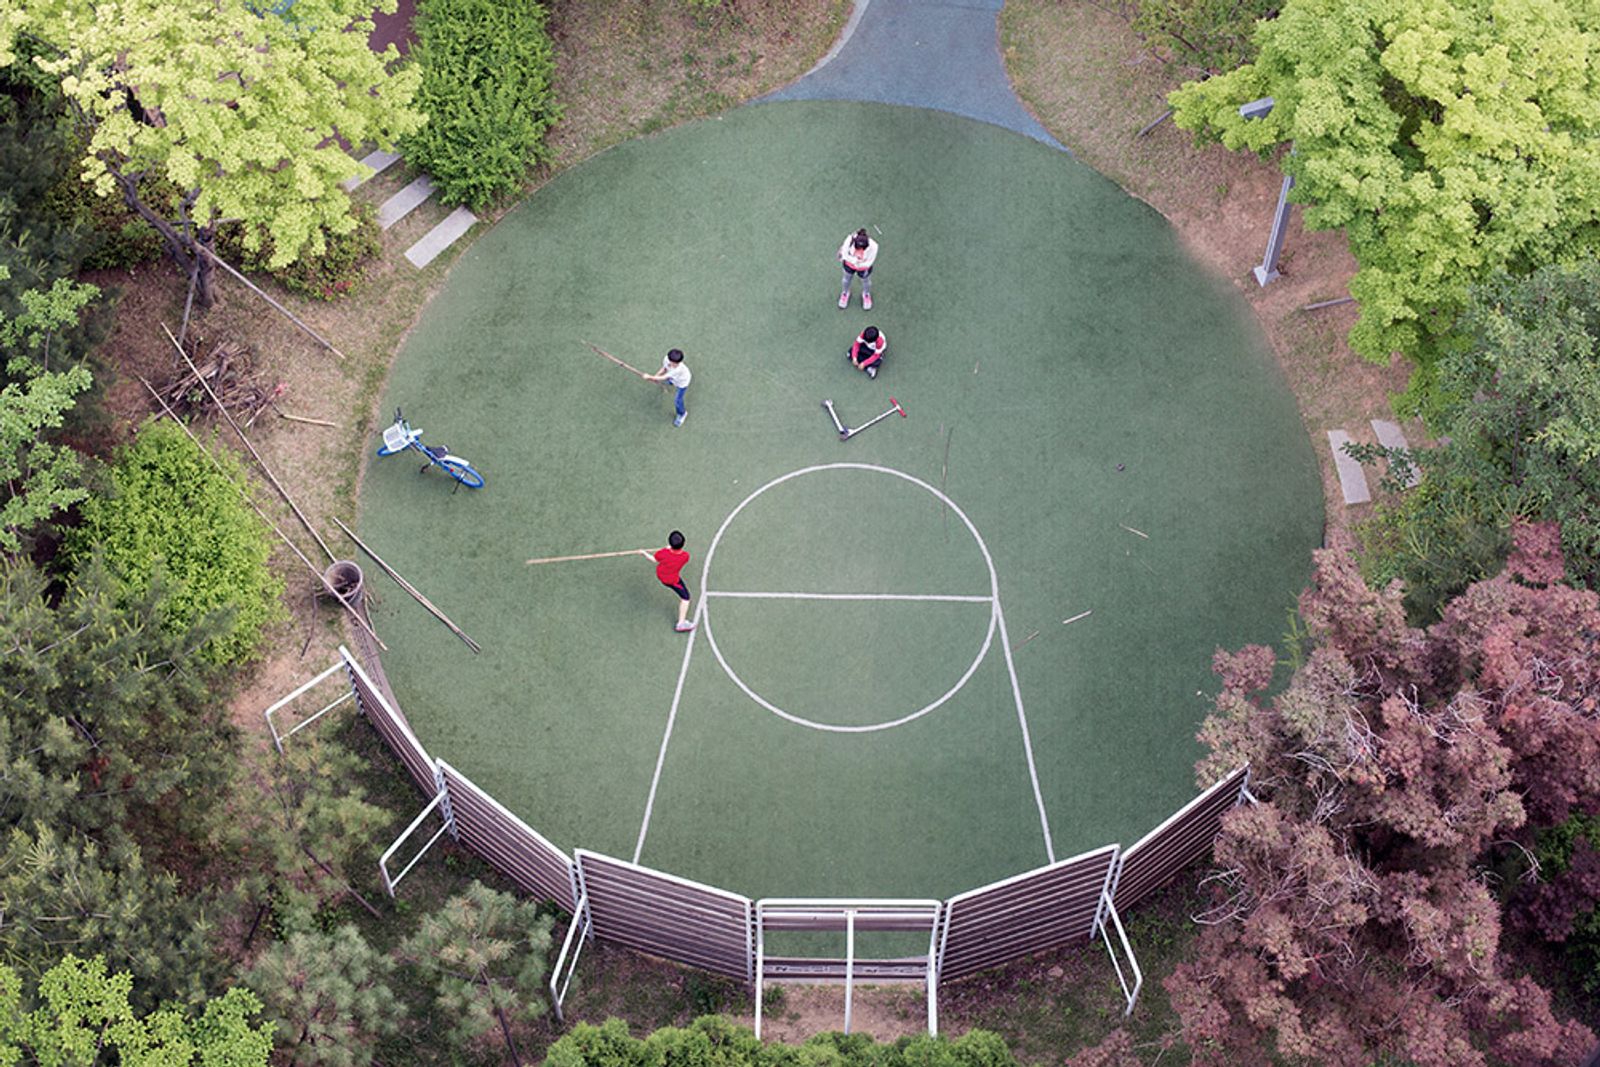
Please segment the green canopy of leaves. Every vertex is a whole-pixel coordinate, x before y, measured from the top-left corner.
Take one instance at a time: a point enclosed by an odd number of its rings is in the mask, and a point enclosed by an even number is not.
[[[1427,409],[1438,355],[1458,344],[1457,321],[1472,286],[1503,270],[1519,275],[1547,263],[1574,263],[1600,251],[1600,8],[1581,0],[1290,0],[1276,19],[1258,24],[1255,62],[1172,93],[1176,123],[1237,148],[1266,153],[1293,144],[1280,164],[1294,179],[1308,229],[1344,228],[1360,268],[1350,284],[1362,310],[1349,342],[1362,355],[1384,363],[1396,350],[1421,364],[1410,398]],[[1275,105],[1265,119],[1241,118],[1238,105],[1270,95]]]
[[[271,1049],[270,1024],[250,1022],[262,1006],[249,991],[237,988],[207,1002],[198,1019],[171,1007],[140,1016],[129,1000],[135,982],[127,972],[109,973],[103,956],[85,960],[69,954],[38,978],[36,993],[37,1007],[29,1009],[22,981],[13,970],[0,964],[0,1064],[35,1063],[52,1067],[83,1067],[108,1061],[109,1053],[124,1067],[265,1067]]]
[[[23,34],[39,45],[36,66],[56,79],[87,132],[82,174],[105,196],[122,180],[136,187],[148,178],[163,179],[181,193],[181,203],[155,205],[156,214],[210,228],[229,218],[242,221],[250,248],[270,236],[275,267],[324,251],[324,232],[345,233],[354,225],[341,183],[363,171],[341,144],[386,143],[421,126],[422,117],[408,107],[420,79],[414,67],[394,65],[398,57],[392,46],[381,55],[368,48],[372,0],[301,0],[282,6],[206,0],[31,0],[0,13],[0,66],[15,60],[14,35]],[[396,0],[385,0],[376,9],[393,13]]]

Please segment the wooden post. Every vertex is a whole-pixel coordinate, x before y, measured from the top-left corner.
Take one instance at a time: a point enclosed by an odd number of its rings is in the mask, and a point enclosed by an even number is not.
[[[346,358],[342,352],[281,304],[253,283],[209,248],[197,243],[196,247],[213,261],[245,285],[317,342],[340,359]]]

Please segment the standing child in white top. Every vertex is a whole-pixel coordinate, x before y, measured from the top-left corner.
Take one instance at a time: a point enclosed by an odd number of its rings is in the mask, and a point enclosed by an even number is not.
[[[838,257],[843,266],[842,289],[838,304],[841,309],[848,308],[852,276],[860,276],[862,307],[871,311],[873,304],[870,289],[870,277],[878,250],[878,244],[871,239],[864,228],[846,238],[839,250]]]
[[[676,416],[673,423],[675,427],[681,426],[686,419],[687,413],[684,401],[684,394],[692,379],[691,371],[684,363],[684,354],[680,349],[674,348],[669,350],[658,374],[644,376],[644,380],[655,382],[666,381],[676,388],[675,404]]]

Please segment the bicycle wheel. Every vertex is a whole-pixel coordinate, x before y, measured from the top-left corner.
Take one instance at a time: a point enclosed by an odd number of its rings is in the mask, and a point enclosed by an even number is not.
[[[481,474],[465,462],[455,457],[447,456],[435,461],[459,483],[469,488],[477,489],[484,487],[485,481]]]

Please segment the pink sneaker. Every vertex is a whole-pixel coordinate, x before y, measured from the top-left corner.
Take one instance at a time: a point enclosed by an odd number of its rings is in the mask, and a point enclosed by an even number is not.
[[[873,303],[870,292],[863,292],[862,297],[862,306],[864,310],[872,311]]]
[[[846,290],[842,292],[838,302],[838,306],[840,309],[844,309],[848,307],[850,295],[849,290]]]

